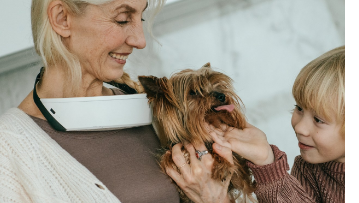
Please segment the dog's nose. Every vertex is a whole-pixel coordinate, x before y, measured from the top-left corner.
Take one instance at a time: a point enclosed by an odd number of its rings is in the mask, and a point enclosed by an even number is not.
[[[219,92],[215,93],[215,97],[221,102],[225,102],[225,94],[221,93],[217,93]]]

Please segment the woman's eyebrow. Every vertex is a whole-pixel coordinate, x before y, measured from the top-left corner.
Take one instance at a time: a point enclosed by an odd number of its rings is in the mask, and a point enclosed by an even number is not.
[[[114,9],[115,11],[123,8],[127,10],[125,11],[131,13],[136,13],[137,11],[136,9],[126,4],[123,4],[119,6]],[[147,1],[145,8],[144,7],[143,11],[146,10],[147,6],[148,8],[148,3]]]

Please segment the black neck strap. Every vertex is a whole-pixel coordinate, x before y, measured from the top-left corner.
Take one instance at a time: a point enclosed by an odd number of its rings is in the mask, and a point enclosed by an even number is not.
[[[33,98],[35,103],[45,118],[46,118],[48,122],[55,130],[60,131],[66,131],[66,128],[63,127],[49,112],[45,107],[37,94],[36,89],[36,85],[39,81],[41,79],[42,73],[44,68],[43,67],[40,69],[40,73],[37,76],[35,82],[33,92]]]

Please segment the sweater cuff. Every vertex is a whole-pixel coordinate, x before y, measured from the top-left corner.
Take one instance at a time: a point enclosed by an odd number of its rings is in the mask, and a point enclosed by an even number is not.
[[[279,150],[277,146],[273,145],[270,145],[274,154],[274,158],[275,158],[274,162],[270,164],[262,166],[258,166],[247,160],[247,164],[252,171],[253,175],[255,179],[258,184],[264,183],[273,182],[282,178],[289,173],[286,172],[289,170],[289,166],[287,162],[287,156],[284,152]]]

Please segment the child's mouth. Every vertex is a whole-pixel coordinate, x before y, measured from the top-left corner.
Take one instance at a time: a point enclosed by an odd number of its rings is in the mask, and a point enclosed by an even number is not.
[[[314,148],[312,146],[306,145],[300,142],[299,141],[298,145],[301,150],[308,150]]]

